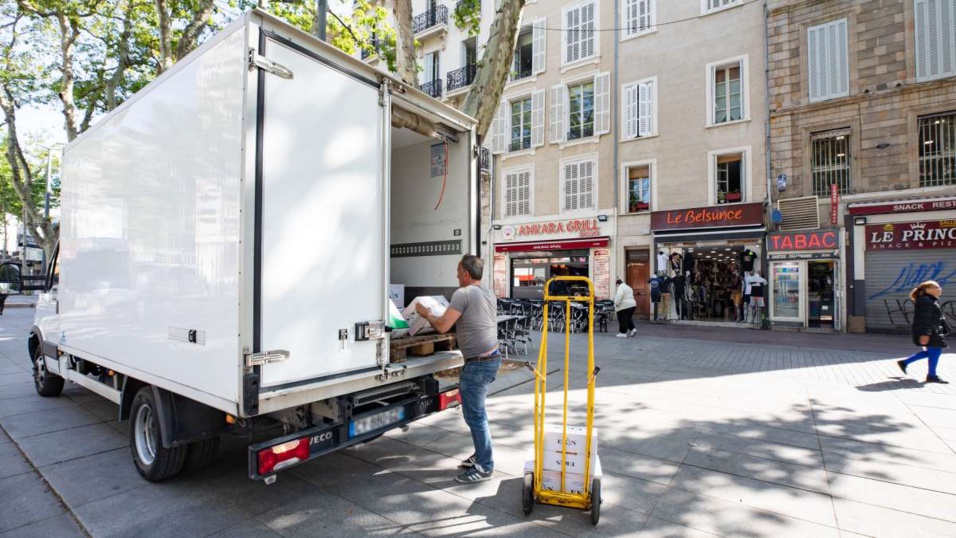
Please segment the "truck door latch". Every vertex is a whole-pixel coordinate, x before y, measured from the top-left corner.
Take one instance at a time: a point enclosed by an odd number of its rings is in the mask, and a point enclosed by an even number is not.
[[[253,367],[253,366],[276,362],[281,362],[290,358],[290,352],[285,350],[272,350],[258,353],[245,353],[245,359],[246,367]]]
[[[249,48],[249,71],[259,68],[276,75],[284,79],[293,79],[294,75],[292,71],[285,67],[257,53],[255,49]]]

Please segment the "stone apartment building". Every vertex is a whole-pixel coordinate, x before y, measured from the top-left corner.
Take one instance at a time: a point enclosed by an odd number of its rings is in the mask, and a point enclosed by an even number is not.
[[[699,321],[734,322],[738,314],[730,305],[738,283],[733,271],[756,269],[765,233],[763,204],[767,191],[764,9],[761,3],[738,0],[622,0],[618,24],[616,82],[621,129],[617,130],[619,223],[619,255],[616,269],[636,292],[639,317],[650,317],[651,306],[647,281],[651,274],[664,272],[666,278],[682,282],[672,293],[688,303],[679,314],[676,301],[660,305],[658,315],[670,319],[689,318]]]
[[[780,232],[768,237],[772,317],[774,324],[842,329],[854,332],[907,330],[912,312],[908,291],[922,280],[936,279],[945,287],[956,266],[956,0],[867,0],[799,1],[769,0],[768,5],[769,98],[774,214]]]

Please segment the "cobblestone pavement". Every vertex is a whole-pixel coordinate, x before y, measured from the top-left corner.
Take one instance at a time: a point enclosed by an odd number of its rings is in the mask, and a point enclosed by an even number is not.
[[[344,450],[286,471],[272,487],[252,482],[245,475],[245,445],[240,439],[226,439],[216,465],[162,484],[147,484],[133,469],[126,438],[126,424],[115,422],[116,406],[78,387],[69,386],[61,398],[40,398],[33,392],[24,340],[32,311],[8,309],[0,319],[0,536],[316,536],[401,535],[450,536],[491,535],[550,536],[956,536],[956,385],[924,385],[925,364],[914,364],[904,377],[893,361],[914,351],[905,337],[826,335],[642,324],[637,338],[619,339],[607,332],[595,335],[597,376],[596,421],[605,480],[601,524],[592,528],[585,512],[537,504],[531,516],[522,516],[520,498],[522,468],[532,441],[530,373],[521,369],[500,375],[488,403],[495,443],[496,475],[492,481],[466,486],[452,480],[458,460],[471,453],[471,439],[457,409],[440,413],[364,446]],[[569,424],[583,424],[586,335],[573,335]],[[559,422],[563,376],[563,338],[556,334],[549,339],[548,422]],[[939,375],[956,381],[956,356],[945,354]]]

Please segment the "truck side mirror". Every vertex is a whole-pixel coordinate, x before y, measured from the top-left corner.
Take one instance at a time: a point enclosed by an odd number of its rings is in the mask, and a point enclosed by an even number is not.
[[[7,295],[19,295],[22,291],[23,286],[22,281],[20,264],[7,262],[0,265],[0,294]]]

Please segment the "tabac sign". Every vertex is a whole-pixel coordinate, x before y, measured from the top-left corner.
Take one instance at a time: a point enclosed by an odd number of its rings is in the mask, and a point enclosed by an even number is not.
[[[838,237],[837,232],[833,230],[827,230],[823,231],[814,231],[800,232],[780,233],[768,235],[767,240],[769,251],[798,251],[821,250],[833,250],[839,248]]]
[[[761,225],[763,221],[763,203],[749,203],[676,210],[654,212],[651,216],[651,229],[657,231],[688,229],[715,228],[753,226]]]
[[[871,251],[880,250],[902,250],[948,248],[956,248],[956,220],[942,220],[936,221],[866,225],[866,248]]]

